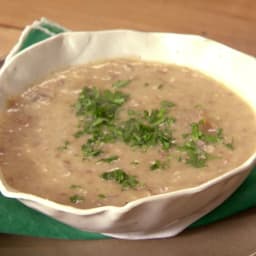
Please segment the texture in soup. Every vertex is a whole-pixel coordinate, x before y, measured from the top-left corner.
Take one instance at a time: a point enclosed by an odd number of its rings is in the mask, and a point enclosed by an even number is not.
[[[198,72],[184,67],[134,60],[118,59],[109,61],[79,66],[50,75],[46,80],[35,85],[16,98],[9,101],[6,111],[1,113],[0,126],[0,167],[8,183],[17,190],[38,195],[57,202],[81,208],[88,208],[106,205],[122,205],[135,199],[198,185],[224,173],[244,162],[255,150],[256,125],[254,113],[240,98],[217,82]]]

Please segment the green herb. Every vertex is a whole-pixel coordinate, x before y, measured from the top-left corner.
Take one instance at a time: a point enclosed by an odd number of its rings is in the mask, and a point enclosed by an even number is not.
[[[83,188],[79,185],[72,184],[71,186],[70,184],[70,189],[78,189]]]
[[[231,150],[234,150],[234,139],[232,138],[231,142],[227,143],[224,143],[225,146]]]
[[[169,162],[168,161],[164,161],[156,160],[150,165],[150,170],[153,171],[157,170],[158,169],[162,169],[162,170],[167,168],[169,166]]]
[[[168,125],[170,121],[170,117],[167,114],[167,113],[166,109],[162,108],[158,109],[154,109],[150,112],[146,110],[145,112],[144,110],[144,119],[148,121],[151,125],[156,126],[157,126],[163,123],[168,123]]]
[[[223,132],[221,128],[218,128],[215,133],[209,133],[203,132],[201,127],[203,126],[203,120],[202,120],[197,123],[192,123],[191,126],[191,136],[192,140],[197,141],[197,140],[201,140],[207,143],[215,143],[220,142],[223,138],[222,132],[223,134]]]
[[[191,134],[192,140],[196,141],[200,139],[202,139],[203,135],[203,134],[199,127],[199,123],[192,123],[191,126]]]
[[[221,128],[217,129],[217,130],[215,134],[204,134],[202,139],[207,143],[214,143],[221,142],[223,140],[223,136],[222,134],[223,132]]]
[[[120,88],[125,87],[130,84],[131,80],[119,80],[114,83],[112,85],[113,88]]]
[[[63,145],[58,147],[57,149],[60,151],[64,151],[64,150],[68,149],[68,147],[70,144],[70,142],[66,140],[66,142],[65,140]]]
[[[121,169],[119,168],[115,169],[113,171],[107,172],[102,173],[101,177],[106,180],[112,180],[116,182],[121,185],[122,185],[123,188],[135,188],[138,184],[139,183],[135,176],[128,175],[128,174]]]
[[[119,91],[112,92],[109,90],[105,90],[101,91],[98,89],[85,87],[80,94],[77,103],[75,104],[76,114],[84,117],[84,121],[90,122],[90,125],[98,126],[95,124],[101,124],[109,121],[114,119],[117,111],[120,106],[127,100],[128,97],[129,96]],[[100,123],[99,121],[100,118]]]
[[[89,142],[86,143],[81,146],[81,148],[84,158],[89,157],[94,157],[98,156],[103,153],[103,150],[100,149],[95,146],[95,144],[94,144],[89,141]]]
[[[155,160],[157,161],[153,161],[155,162],[151,164],[150,168],[152,171],[156,170],[160,168],[160,164],[161,165],[159,160]]]
[[[114,161],[119,159],[120,158],[116,155],[115,155],[105,158],[100,159],[99,161],[106,162],[106,163],[110,163]]]
[[[149,110],[139,111],[132,109],[127,110],[127,117],[124,121],[119,118],[120,112],[125,110],[121,108],[129,99],[129,95],[117,90],[100,90],[96,88],[85,87],[79,95],[78,99],[74,107],[79,121],[78,130],[74,135],[77,138],[87,135],[87,139],[81,147],[81,150],[84,158],[93,157],[98,157],[104,154],[104,143],[113,143],[120,141],[132,147],[138,147],[144,150],[154,146],[160,146],[163,150],[168,151],[171,147],[176,146],[180,151],[185,152],[184,156],[178,158],[178,161],[183,161],[197,168],[203,167],[207,165],[207,161],[215,157],[206,152],[203,146],[206,144],[212,144],[221,143],[230,149],[234,149],[233,139],[230,143],[225,143],[222,129],[208,130],[209,125],[206,119],[190,125],[191,131],[182,135],[184,142],[180,145],[175,145],[172,133],[172,126],[176,119],[170,115],[170,111],[176,105],[172,101],[166,100],[162,101],[159,108]],[[135,188],[138,182],[135,176],[130,176],[121,169],[118,168],[110,172],[103,173],[101,177],[107,180],[112,180],[122,185],[123,188]],[[150,167],[151,170],[164,169],[168,166],[168,161],[155,160]],[[119,80],[112,84],[112,87],[116,89],[126,87],[132,80]],[[117,155],[105,156],[98,160],[103,162],[110,163],[118,159]],[[67,149],[69,143],[67,140],[61,150]],[[140,162],[134,161],[130,163],[136,165]],[[161,89],[164,85],[160,84],[157,89]],[[150,86],[146,82],[143,86]]]
[[[148,147],[152,146],[161,145],[164,150],[168,150],[171,147],[173,138],[172,139],[172,134],[170,129],[159,129],[159,124],[152,124],[144,123],[141,119],[132,118],[128,120],[122,125],[122,138],[125,143],[131,145],[131,146],[144,147]]]
[[[198,145],[193,141],[189,141],[191,142],[187,142],[182,146],[178,149],[187,153],[186,163],[192,165],[192,166],[197,168],[201,168],[206,166],[206,163],[209,157],[208,153],[198,147]]]
[[[109,90],[105,90],[101,91],[98,89],[85,87],[80,94],[75,106],[76,113],[80,121],[79,126],[79,130],[73,135],[77,138],[82,136],[85,134],[90,135],[90,136],[86,143],[83,144],[81,148],[84,158],[91,157],[97,157],[103,153],[101,146],[102,142],[114,142],[119,135],[119,128],[116,126],[115,122],[117,118],[117,113],[119,109],[128,99],[128,95],[123,93],[119,91],[112,92]]]
[[[101,200],[102,199],[106,198],[106,195],[102,194],[98,194],[98,196]]]
[[[132,111],[130,113],[130,117],[127,121],[123,122],[121,126],[122,134],[122,140],[127,144],[132,146],[143,147],[148,147],[152,146],[161,145],[164,150],[168,150],[172,145],[173,138],[171,128],[172,123],[175,122],[174,118],[170,117],[168,111],[164,107],[159,109],[154,109],[150,111],[146,110],[142,113],[137,111],[134,115]]]
[[[211,159],[215,159],[216,157],[208,153],[203,149],[202,144],[200,147],[200,143],[208,144],[224,143],[226,146],[230,148],[232,148],[232,142],[230,143],[225,143],[223,141],[224,137],[223,136],[223,129],[219,128],[215,130],[217,131],[213,132],[204,131],[205,120],[200,120],[199,122],[191,124],[191,131],[192,132],[183,134],[182,137],[186,140],[183,145],[178,147],[180,150],[186,152],[187,156],[186,160],[185,158],[187,164],[191,164],[193,166],[197,168],[205,167],[207,165],[207,161]]]
[[[201,120],[197,123],[192,123],[191,126],[191,133],[186,133],[181,136],[186,140],[183,145],[179,147],[180,150],[186,152],[187,156],[185,160],[187,164],[189,164],[197,168],[201,168],[206,166],[208,160],[214,158],[210,154],[206,152],[203,148],[199,146],[199,141],[201,141],[207,144],[213,144],[219,142],[223,139],[222,130],[223,129],[217,129],[215,133],[208,133],[203,131],[204,120]]]
[[[78,138],[85,134],[89,135],[89,139],[83,144],[81,148],[84,158],[91,157],[96,157],[104,153],[102,147],[103,143],[113,143],[119,140],[131,146],[147,148],[151,146],[161,145],[163,150],[167,150],[173,145],[172,141],[173,141],[171,126],[175,121],[175,119],[169,115],[169,108],[175,105],[169,101],[164,101],[159,109],[140,111],[128,110],[128,119],[123,121],[119,120],[118,116],[121,106],[129,99],[128,95],[118,91],[112,92],[108,90],[101,91],[98,89],[85,87],[80,94],[75,106],[76,113],[80,120],[79,129],[74,136]],[[118,86],[128,84],[128,81],[118,81]],[[102,158],[102,161],[111,162],[116,159]],[[118,87],[116,83],[114,87]]]
[[[77,194],[74,195],[69,198],[71,200],[69,201],[75,204],[79,203],[83,201],[84,201],[84,197]]]

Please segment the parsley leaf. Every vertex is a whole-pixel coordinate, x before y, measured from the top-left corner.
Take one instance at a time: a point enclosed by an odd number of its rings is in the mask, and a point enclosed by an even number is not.
[[[187,153],[186,163],[192,165],[192,166],[197,168],[201,168],[206,166],[206,163],[209,157],[208,153],[198,147],[198,145],[193,141],[189,141],[191,142],[187,142],[182,146],[178,149]]]
[[[79,129],[74,136],[78,138],[86,134],[90,136],[81,148],[84,158],[89,157],[96,157],[104,153],[102,147],[102,143],[113,143],[119,140],[131,146],[141,147],[146,148],[152,146],[161,145],[163,150],[169,150],[173,143],[171,127],[175,119],[169,115],[169,108],[174,105],[172,102],[167,101],[162,103],[159,109],[140,111],[128,110],[128,119],[123,121],[119,120],[118,115],[121,106],[128,100],[129,96],[119,91],[101,90],[94,88],[85,87],[80,94],[75,106],[76,113],[80,120]],[[129,80],[115,82],[115,87],[127,85],[130,80]],[[110,162],[116,159],[110,160],[106,159],[101,161],[108,161]]]
[[[146,110],[141,113],[139,111],[135,113],[133,111],[129,111],[129,119],[122,123],[121,127],[122,133],[122,140],[127,144],[132,146],[143,147],[148,147],[152,146],[161,145],[164,150],[168,150],[172,145],[173,138],[172,136],[171,125],[174,121],[174,119],[168,115],[168,111],[163,108],[158,109],[154,109],[150,111]]]
[[[223,132],[221,128],[219,128],[215,131],[217,132],[211,133],[207,132],[203,132],[202,126],[204,121],[202,120],[197,123],[192,123],[191,126],[191,136],[192,140],[197,141],[197,140],[201,140],[207,143],[216,143],[224,139],[222,134]]]
[[[99,161],[103,162],[110,163],[114,161],[119,159],[120,158],[116,155],[111,155],[113,156],[108,156],[110,157],[100,159]]]
[[[225,146],[231,150],[234,150],[234,139],[232,138],[231,142],[225,143],[224,144]]]
[[[116,182],[121,185],[122,185],[123,188],[135,188],[138,184],[139,183],[135,176],[133,176],[129,175],[121,169],[119,168],[117,168],[112,171],[108,172],[105,172],[101,174],[101,177],[106,180],[112,180]]]
[[[162,170],[166,169],[169,165],[169,161],[165,161],[155,160],[150,166],[150,170],[153,171],[158,169],[162,169]]]
[[[83,144],[81,148],[84,158],[89,157],[96,157],[103,153],[103,151],[100,146],[101,142],[111,142],[117,138],[119,132],[114,122],[116,120],[116,116],[119,109],[128,99],[128,95],[123,93],[119,91],[112,92],[109,90],[100,90],[96,88],[85,87],[79,95],[78,99],[75,105],[76,114],[79,118],[80,122],[79,126],[79,130],[73,135],[77,138],[83,136],[84,134],[91,135],[87,142]]]
[[[86,121],[90,121],[93,123],[100,118],[101,122],[106,121],[113,120],[115,117],[117,111],[120,106],[127,101],[128,95],[123,93],[119,91],[111,92],[110,90],[106,90],[100,91],[99,89],[93,88],[85,87],[79,95],[78,101],[76,102],[75,107],[77,116],[83,116]]]
[[[203,134],[199,127],[199,123],[192,123],[191,126],[191,136],[194,141],[196,141],[202,138]]]
[[[150,170],[154,171],[155,170],[159,169],[160,167],[160,162],[161,161],[157,160],[153,162],[150,167]]]
[[[192,123],[191,126],[191,133],[186,133],[182,135],[185,140],[186,140],[184,144],[178,148],[181,149],[179,150],[186,152],[187,156],[186,160],[185,158],[186,163],[192,165],[193,167],[200,168],[204,167],[207,165],[207,161],[212,158],[212,155],[211,155],[204,150],[202,146],[199,146],[199,142],[207,144],[214,144],[222,141],[223,139],[223,132],[221,128],[218,128],[215,133],[206,132],[203,130],[204,120],[201,120],[197,123]]]
[[[86,143],[81,146],[81,148],[84,158],[89,157],[94,157],[98,156],[103,153],[103,150],[99,148],[97,148],[97,146],[89,141],[86,142],[88,143]]]
[[[71,200],[69,201],[75,204],[80,203],[83,201],[84,201],[84,197],[77,194],[74,195],[69,198]]]

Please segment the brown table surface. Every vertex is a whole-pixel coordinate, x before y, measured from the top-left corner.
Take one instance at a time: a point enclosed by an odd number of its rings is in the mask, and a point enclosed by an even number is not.
[[[25,25],[29,24],[34,20],[44,16],[57,22],[73,30],[95,30],[121,28],[134,29],[146,31],[160,31],[196,34],[200,34],[221,42],[252,55],[256,56],[256,0],[138,0],[134,1],[112,0],[54,0],[50,1],[20,0],[0,0],[0,58],[5,56],[16,41]],[[187,255],[249,256],[256,255],[256,208],[222,221],[205,227],[187,231],[174,238],[157,240],[131,241],[111,239],[92,241],[71,241],[4,235],[0,235],[0,255],[50,255],[98,255],[176,255],[180,256]]]

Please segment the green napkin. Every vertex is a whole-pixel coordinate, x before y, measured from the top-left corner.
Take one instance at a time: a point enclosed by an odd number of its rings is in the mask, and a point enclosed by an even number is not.
[[[51,218],[25,206],[17,200],[6,198],[0,194],[0,233],[4,233],[42,237],[66,239],[102,239],[107,237],[102,235],[78,230],[55,220]],[[193,228],[206,225],[223,219],[250,208],[252,207],[256,207],[256,168],[254,168],[250,175],[234,194],[221,205],[213,211],[192,224],[189,228]],[[31,26],[26,27],[21,36],[17,44],[10,53],[7,58],[7,60],[12,58],[13,55],[35,43],[68,30],[61,26],[44,18],[39,21],[34,22]]]

